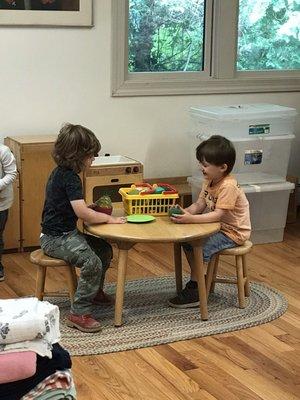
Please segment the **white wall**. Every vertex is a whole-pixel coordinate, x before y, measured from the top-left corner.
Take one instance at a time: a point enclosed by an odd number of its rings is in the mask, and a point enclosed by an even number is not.
[[[63,122],[81,123],[94,131],[102,144],[102,153],[120,154],[127,155],[140,160],[145,164],[145,177],[181,176],[190,174],[189,151],[187,132],[189,128],[188,108],[192,105],[228,104],[252,102],[266,102],[295,107],[300,111],[300,93],[255,94],[239,95],[219,95],[116,98],[110,97],[110,0],[94,0],[94,28],[68,28],[0,27],[0,134],[1,140],[7,135],[50,134],[57,133]],[[297,137],[291,157],[289,172],[300,177],[300,121],[298,117],[296,132]]]

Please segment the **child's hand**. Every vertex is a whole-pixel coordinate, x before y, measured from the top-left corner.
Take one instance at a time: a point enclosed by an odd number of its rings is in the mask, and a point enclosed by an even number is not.
[[[97,205],[95,203],[91,203],[93,204],[88,205],[88,209],[89,207],[90,209],[95,210],[95,209]]]
[[[126,217],[113,217],[111,215],[107,222],[109,224],[123,224],[127,222],[127,221]]]
[[[190,213],[184,209],[180,207],[181,211],[182,209],[183,214],[176,214],[176,217],[175,215],[170,217],[171,221],[175,223],[193,223],[194,215]]]

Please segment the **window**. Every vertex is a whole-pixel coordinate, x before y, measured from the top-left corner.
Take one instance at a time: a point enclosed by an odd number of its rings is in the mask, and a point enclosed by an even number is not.
[[[300,3],[293,0],[240,0],[239,11],[238,46],[237,69],[241,71],[284,70],[300,70]]]
[[[113,0],[112,5],[112,96],[228,93],[258,92],[298,91],[300,87],[299,7],[297,2],[292,0],[123,0]]]
[[[153,1],[129,0],[128,56],[129,58],[128,68],[129,72],[161,72],[184,71],[203,71],[204,22],[205,4],[204,0],[169,0]]]

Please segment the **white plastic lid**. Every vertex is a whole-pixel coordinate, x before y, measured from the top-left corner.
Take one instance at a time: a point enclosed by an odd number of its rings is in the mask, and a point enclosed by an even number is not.
[[[199,107],[195,106],[190,108],[191,114],[200,117],[205,118],[225,120],[240,119],[259,118],[263,117],[264,119],[270,117],[286,118],[287,117],[296,116],[297,114],[296,109],[273,104],[263,103],[254,103],[252,104],[239,104],[223,106],[209,106]]]
[[[285,181],[277,182],[263,183],[259,183],[243,184],[242,182],[238,181],[241,187],[244,191],[245,193],[260,192],[266,192],[287,191],[291,191],[295,188],[295,184],[290,182]],[[196,186],[199,190],[201,189],[204,178],[201,176],[197,177],[193,176],[194,177],[188,177],[187,180],[190,184]]]
[[[253,136],[242,138],[244,137],[234,138],[230,138],[230,140],[233,144],[237,145],[242,142],[252,143],[253,142],[258,142],[266,141],[266,142],[270,141],[274,143],[278,142],[279,141],[284,141],[296,139],[294,134],[286,134],[288,135],[268,136],[263,136],[259,135],[257,136]],[[209,140],[208,139],[213,135],[197,133],[195,137],[201,141]]]
[[[295,184],[290,182],[283,182],[279,183],[273,183],[257,184],[241,185],[241,187],[244,191],[246,193],[265,192],[269,192],[286,191],[291,192],[295,189]]]

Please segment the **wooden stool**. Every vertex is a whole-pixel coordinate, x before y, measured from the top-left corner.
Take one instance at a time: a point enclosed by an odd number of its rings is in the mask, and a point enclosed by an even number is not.
[[[237,284],[238,288],[239,308],[245,308],[245,295],[247,298],[250,294],[250,289],[247,268],[246,258],[246,254],[249,253],[252,247],[252,241],[247,241],[242,245],[234,248],[226,249],[216,254],[209,263],[208,265],[206,282],[207,286],[207,293],[214,292],[214,287],[216,282]],[[233,280],[226,278],[217,278],[217,272],[219,261],[219,255],[228,255],[235,256],[236,262],[236,269],[237,279]]]
[[[65,293],[57,292],[52,292],[48,293],[44,291],[46,277],[47,267],[64,267],[67,272],[67,281],[69,294],[71,303],[73,302],[74,295],[77,287],[77,277],[75,267],[68,264],[63,260],[50,257],[44,254],[43,249],[39,249],[34,251],[30,254],[30,261],[38,266],[37,274],[35,296],[41,301],[45,295],[52,297],[56,296],[65,296]]]

